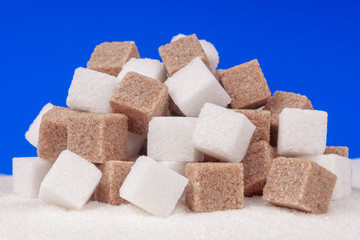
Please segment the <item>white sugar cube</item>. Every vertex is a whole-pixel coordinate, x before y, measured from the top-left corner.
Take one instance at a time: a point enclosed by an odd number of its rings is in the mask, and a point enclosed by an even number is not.
[[[207,103],[201,110],[193,136],[193,140],[195,147],[204,153],[224,161],[237,163],[241,162],[245,155],[254,131],[256,128],[244,114],[238,113],[232,110],[220,107],[213,104]]]
[[[352,172],[351,160],[347,158],[334,154],[329,154],[325,155],[312,155],[300,156],[300,158],[311,160],[335,174],[337,177],[336,185],[335,186],[332,197],[332,200],[337,200],[349,196],[352,190],[352,181],[351,170]]]
[[[199,114],[201,109],[205,103],[212,103],[224,107],[228,105],[231,101],[230,97],[203,62],[200,57],[196,57],[187,65],[168,78],[168,80],[164,83],[168,86],[169,94],[175,103],[184,114],[189,117],[197,117]]]
[[[318,155],[320,155],[324,153],[326,147],[327,127],[327,113],[323,111],[309,110],[290,108],[286,108],[279,114],[278,140],[277,151],[279,155],[284,156]]]
[[[135,72],[137,73],[156,80],[163,82],[167,79],[166,70],[164,64],[162,63],[158,60],[145,58],[143,59],[135,58],[131,58],[123,67],[115,81],[117,87],[120,83],[125,75],[129,72]]]
[[[43,115],[54,107],[55,106],[50,103],[47,103],[42,109],[38,115],[30,126],[27,132],[25,133],[25,137],[28,141],[31,144],[35,147],[37,147],[39,138],[39,131],[41,122]]]
[[[166,161],[161,161],[160,163],[167,167],[167,168],[171,169],[176,172],[180,174],[181,175],[185,176],[185,168],[187,163],[185,162]]]
[[[78,110],[83,111],[99,113],[110,113],[110,106],[109,101],[115,89],[115,77],[104,73],[80,67],[76,69],[74,74],[73,79],[68,92],[68,96],[66,102],[67,106],[74,110]]]
[[[69,209],[81,209],[90,198],[98,184],[102,175],[101,171],[96,166],[85,159],[68,150],[64,150],[59,156],[46,176],[41,184],[40,189],[39,198],[48,203],[54,204]]]
[[[185,37],[187,36],[183,34],[179,34],[177,35],[172,37],[171,42],[173,42]]]
[[[166,161],[189,162],[197,162],[203,160],[203,154],[195,148],[192,141],[192,137],[196,124],[196,118],[184,117],[153,117],[149,124],[148,139],[147,146],[148,156],[158,161]]]
[[[181,175],[150,158],[151,157],[141,156],[135,162],[120,189],[120,197],[156,216],[163,217],[168,217],[171,213],[182,194],[188,182],[188,179]]]
[[[352,160],[352,186],[358,189],[360,189],[360,159],[356,159]]]
[[[53,164],[53,163],[47,160],[42,159],[38,157],[23,157],[21,158],[13,158],[13,189],[15,194],[26,197],[33,198],[38,198],[40,185],[46,175]]]
[[[138,154],[146,138],[140,135],[129,132],[128,131],[127,146],[126,159],[128,160],[132,158]]]

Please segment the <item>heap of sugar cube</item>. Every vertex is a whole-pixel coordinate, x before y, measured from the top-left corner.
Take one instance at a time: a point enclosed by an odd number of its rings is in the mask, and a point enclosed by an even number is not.
[[[326,213],[331,200],[343,198],[351,193],[351,162],[348,158],[348,147],[326,147],[327,125],[327,112],[315,110],[306,96],[289,92],[277,91],[272,95],[257,59],[226,69],[217,69],[220,57],[214,46],[206,40],[199,40],[195,34],[187,36],[180,33],[169,43],[158,48],[162,61],[140,57],[137,47],[134,42],[106,42],[96,46],[85,68],[80,67],[75,70],[66,101],[67,107],[54,106],[50,102],[44,106],[24,136],[37,150],[38,157],[13,159],[14,192],[25,197],[37,197],[46,202],[70,209],[81,209],[90,199],[114,205],[133,204],[156,216],[169,217],[182,195],[189,209],[196,212],[242,209],[245,196],[263,195],[263,199],[273,205],[297,209],[309,213]]]

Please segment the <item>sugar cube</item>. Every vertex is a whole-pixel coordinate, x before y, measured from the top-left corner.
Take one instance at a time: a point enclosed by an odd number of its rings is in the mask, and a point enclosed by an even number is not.
[[[39,198],[45,202],[69,209],[81,209],[90,198],[98,184],[102,175],[101,171],[93,164],[87,161],[87,160],[68,150],[64,150],[59,156],[43,180],[40,187]]]
[[[55,106],[50,103],[47,103],[42,109],[39,113],[37,117],[35,118],[33,122],[30,126],[28,130],[25,134],[25,137],[28,141],[31,144],[35,147],[37,147],[39,139],[39,131],[42,118],[44,114],[54,107]]]
[[[327,113],[323,111],[307,110],[292,108],[284,108],[279,117],[278,140],[277,150],[278,154],[284,156],[293,156],[310,155],[323,154],[326,148],[327,126]]]
[[[131,203],[158,217],[168,217],[174,209],[176,204],[181,196],[188,181],[187,179],[174,171],[157,162],[149,157],[141,156],[136,161],[120,189],[120,196]]]
[[[186,188],[185,195],[186,205],[192,210],[196,212],[205,212],[226,210],[243,208],[243,201],[244,197],[243,193],[244,189],[243,182],[243,167],[241,163],[187,163],[185,171],[186,176],[189,180],[189,183]]]
[[[183,162],[169,161],[161,161],[160,163],[167,167],[167,168],[171,169],[176,172],[180,174],[181,175],[185,176],[185,169],[187,162]]]
[[[354,159],[356,160],[352,160],[352,186],[355,188],[360,189],[360,159]]]
[[[73,78],[72,82],[69,89],[67,98],[66,103],[71,109],[90,112],[103,113],[110,113],[110,108],[109,101],[115,88],[115,77],[104,73],[80,67],[76,69]]]
[[[197,117],[199,114],[201,109],[205,103],[212,103],[220,106],[225,107],[230,103],[231,99],[213,75],[204,64],[198,56],[192,60],[188,65],[178,71],[165,82],[169,89],[169,94],[182,113],[189,117]]]
[[[170,96],[169,99],[169,115],[172,116],[183,116],[181,117],[185,116],[184,114],[174,102]]]
[[[126,155],[126,159],[128,160],[137,155],[139,152],[146,138],[140,135],[129,132],[128,133],[127,144]]]
[[[148,140],[147,145],[148,156],[158,161],[194,162],[201,161],[203,160],[203,154],[195,148],[192,142],[192,137],[196,124],[196,118],[184,117],[154,117],[149,124]]]
[[[202,109],[197,121],[197,124],[193,136],[193,140],[195,147],[204,153],[224,161],[233,162],[241,162],[246,153],[248,147],[253,134],[256,128],[245,115],[236,112],[232,110],[223,108],[207,102]]]
[[[13,158],[13,189],[14,193],[25,197],[34,198],[38,197],[40,185],[43,179],[51,167],[53,163],[49,161],[42,159],[38,157],[24,157],[20,158]]]
[[[342,146],[327,146],[325,150],[324,154],[336,154],[343,157],[348,158],[349,158],[349,151],[348,147]]]

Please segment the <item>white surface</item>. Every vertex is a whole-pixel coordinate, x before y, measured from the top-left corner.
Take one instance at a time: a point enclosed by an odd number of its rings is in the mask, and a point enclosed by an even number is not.
[[[167,217],[171,214],[183,192],[188,182],[188,179],[181,175],[150,158],[145,156],[140,156],[132,167],[131,170],[124,181],[120,189],[120,196],[135,205],[158,217]]]
[[[278,140],[277,150],[279,155],[284,156],[320,155],[324,153],[326,147],[327,127],[327,113],[323,111],[307,110],[292,108],[284,108],[279,117]]]
[[[360,190],[360,158],[358,159],[352,160],[352,183],[353,187],[354,187]]]
[[[39,139],[39,131],[42,118],[44,114],[54,107],[55,106],[50,103],[47,103],[42,109],[39,113],[37,117],[35,118],[33,122],[30,126],[28,130],[25,134],[25,137],[28,141],[31,144],[35,147],[37,147]]]
[[[327,155],[323,155],[301,156],[300,158],[311,160],[335,174],[337,177],[336,185],[335,186],[332,197],[333,200],[337,200],[346,197],[350,195],[352,188],[352,178],[351,174],[352,170],[352,164],[351,166],[352,161],[350,159],[333,154],[329,154]]]
[[[119,85],[125,75],[129,72],[135,72],[137,73],[156,80],[163,82],[167,79],[166,70],[164,64],[158,60],[146,58],[141,59],[137,58],[131,58],[123,67],[119,74],[118,75],[115,81],[116,86],[120,86]]]
[[[136,156],[137,156],[146,138],[140,135],[129,132],[128,131],[127,146],[127,154],[126,158],[127,160],[131,159]]]
[[[200,57],[196,57],[187,65],[175,73],[164,82],[168,86],[169,94],[175,103],[184,114],[189,117],[197,117],[199,114],[201,109],[205,103],[212,103],[224,107],[228,105],[231,101],[230,97],[203,62]]]
[[[102,173],[96,166],[85,159],[68,150],[64,150],[59,156],[45,177],[40,187],[39,198],[45,202],[71,209],[81,209],[85,203],[89,200],[100,180]]]
[[[11,176],[0,176],[0,239],[80,239],[89,240],[117,239],[138,240],[142,239],[153,240],[179,240],[190,239],[217,240],[242,239],[276,239],[280,240],[305,239],[333,240],[342,239],[360,239],[360,191],[354,190],[348,198],[331,202],[328,213],[323,215],[313,215],[283,208],[277,208],[265,202],[259,197],[245,198],[244,209],[240,210],[205,213],[198,213],[190,212],[181,200],[172,215],[168,218],[157,218],[131,205],[113,206],[96,202],[88,202],[81,211],[63,209],[53,205],[48,205],[37,199],[29,199],[10,194],[3,194],[6,192],[11,193]]]
[[[164,165],[168,168],[169,168],[182,175],[185,176],[185,168],[187,163],[185,162],[166,161],[161,161],[160,163]]]
[[[232,110],[217,106],[213,104],[206,103],[202,109],[197,121],[195,132],[194,130],[193,140],[195,147],[204,153],[224,161],[231,162],[241,162],[245,155],[254,131],[256,127],[251,122],[244,114],[238,113]]]
[[[76,110],[99,113],[110,113],[110,106],[109,101],[115,88],[115,77],[107,74],[89,69],[79,67],[75,71],[72,82],[68,91],[68,95],[66,103],[71,109]]]
[[[148,156],[157,161],[165,161],[188,162],[197,162],[203,160],[203,154],[193,146],[192,136],[196,126],[196,118],[184,117],[153,117],[149,124],[147,151]]]
[[[14,181],[13,185],[14,187],[14,193],[15,193],[21,196],[32,198],[38,198],[40,185],[43,179],[53,164],[53,162],[36,157],[23,157],[21,158],[13,158],[13,171]]]
[[[206,54],[209,61],[212,72],[215,73],[217,67],[219,62],[219,56],[217,51],[213,44],[205,40],[199,40],[202,47],[205,53]]]

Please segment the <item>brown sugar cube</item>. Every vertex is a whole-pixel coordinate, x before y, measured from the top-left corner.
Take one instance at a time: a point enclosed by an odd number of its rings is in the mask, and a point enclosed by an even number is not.
[[[255,195],[261,195],[266,182],[267,175],[270,169],[273,159],[277,157],[277,155],[268,142],[264,141],[260,141],[250,144],[250,145],[244,158],[242,162],[244,169],[244,196],[249,197]]]
[[[128,202],[124,199],[119,196],[119,190],[128,174],[133,166],[134,162],[122,161],[109,161],[97,167],[102,171],[102,177],[94,193],[94,200],[97,201],[107,203],[113,205],[120,205]]]
[[[324,155],[327,154],[336,154],[343,157],[348,158],[349,158],[349,151],[348,147],[342,146],[327,146],[325,150]]]
[[[268,202],[276,206],[292,208],[309,213],[321,214],[327,212],[337,178],[335,174],[320,166],[311,160],[307,160],[292,158],[279,157],[274,159],[270,170],[268,174],[267,181],[263,191],[263,199]]]
[[[134,41],[125,41],[123,42],[105,42],[98,45],[96,47],[91,55],[91,57],[87,64],[87,68],[101,72],[106,73],[110,75],[117,76],[122,69],[123,65],[132,58],[140,58],[139,53]]]
[[[203,162],[220,162],[218,163],[225,162],[219,159],[206,154],[204,154],[204,158]]]
[[[226,70],[219,71],[220,81],[224,88],[231,98],[232,100],[230,104],[231,108],[235,109],[246,108],[257,108],[262,106],[266,104],[269,99],[271,95],[267,82],[263,74],[257,59],[238,65]]]
[[[189,181],[185,191],[185,198],[187,206],[192,210],[196,212],[205,212],[226,210],[243,208],[243,167],[241,163],[188,163],[185,170],[185,174]]]
[[[122,114],[111,114],[89,113],[84,112],[80,113],[74,114],[69,117],[68,132],[67,149],[77,154],[93,163],[104,163],[111,160],[123,160],[126,158],[127,140],[128,130],[127,117]]]
[[[252,124],[254,124],[256,128],[253,134],[250,144],[256,142],[260,141],[264,141],[269,142],[270,140],[270,127],[271,115],[269,111],[259,110],[250,110],[236,109],[235,111],[243,114],[250,120]]]
[[[39,140],[37,149],[37,153],[40,158],[46,159],[54,162],[62,151],[67,149],[67,128],[68,120],[69,116],[74,112],[67,108],[59,107],[56,106],[43,115],[39,131]]]
[[[273,146],[277,146],[278,131],[279,115],[284,108],[292,108],[307,109],[314,110],[310,100],[306,96],[290,92],[276,91],[265,106],[264,109],[270,111],[271,115],[270,134],[270,144]]]
[[[123,113],[128,117],[129,131],[146,137],[148,129],[148,125],[152,117],[167,115],[169,98],[167,86],[159,81],[155,80],[134,72],[130,72],[125,75],[118,88],[114,92],[110,100],[110,108],[112,113]]]
[[[197,57],[200,57],[207,67],[211,70],[210,66],[209,61],[196,35],[193,34],[170,43],[159,47],[159,53],[166,68],[169,75],[172,76],[176,72],[187,65],[192,60]]]

